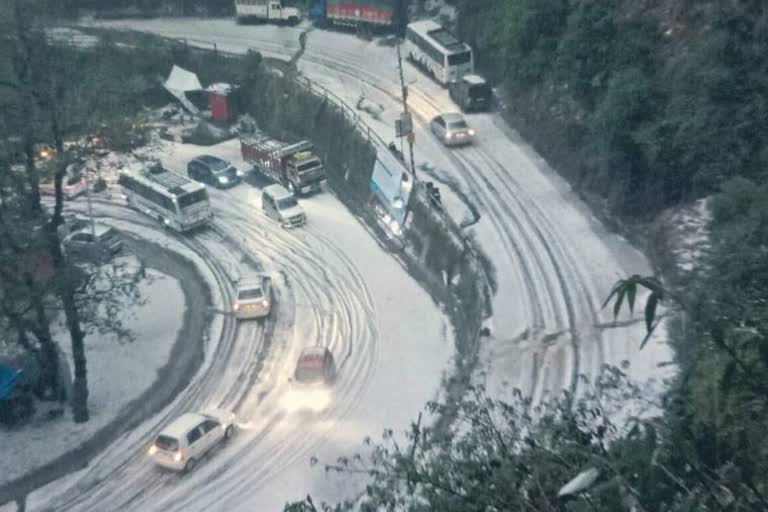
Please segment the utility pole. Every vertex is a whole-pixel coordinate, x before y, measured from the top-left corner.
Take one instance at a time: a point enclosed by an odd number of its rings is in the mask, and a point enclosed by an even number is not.
[[[91,193],[91,185],[89,177],[89,170],[87,164],[83,172],[86,185],[86,189],[87,203],[90,220],[91,234],[95,241],[96,237],[95,228],[95,222],[93,212]],[[91,151],[91,158],[95,160],[95,148],[96,140],[95,136],[90,135],[89,139]]]
[[[410,120],[412,119],[409,111],[407,102],[408,90],[404,80],[400,43],[397,43],[397,55],[399,76],[401,85],[401,90],[403,106],[403,121]],[[407,136],[410,154],[410,166],[415,182],[416,178],[416,172],[414,160],[414,152],[413,147],[414,141],[413,124],[411,120],[409,123],[409,129]],[[402,133],[401,135],[401,145],[402,143]],[[405,125],[404,121],[401,125]]]

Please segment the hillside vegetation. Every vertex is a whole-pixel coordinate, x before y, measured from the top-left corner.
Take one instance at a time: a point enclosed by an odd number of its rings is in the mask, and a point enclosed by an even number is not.
[[[605,198],[611,211],[635,214],[652,213],[675,202],[715,192],[726,181],[738,175],[757,181],[763,178],[768,160],[768,8],[763,1],[675,0],[455,0],[461,12],[459,31],[477,50],[480,66],[501,84],[516,123],[523,125],[537,146],[583,190]]]

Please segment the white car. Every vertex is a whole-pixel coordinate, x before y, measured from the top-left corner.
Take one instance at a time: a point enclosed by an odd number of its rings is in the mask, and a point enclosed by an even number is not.
[[[236,318],[240,320],[246,319],[261,318],[268,316],[271,310],[272,300],[272,294],[271,279],[267,276],[260,275],[253,278],[246,279],[238,283],[233,307],[233,311]]]
[[[176,471],[190,472],[206,453],[216,446],[232,437],[234,433],[234,415],[229,413],[216,414],[194,413],[186,413],[162,430],[148,450],[148,454],[157,465]]]
[[[444,113],[433,118],[430,124],[431,130],[440,141],[447,146],[451,146],[471,143],[474,139],[476,133],[474,129],[470,128],[461,114],[457,113]]]
[[[262,208],[266,215],[278,221],[283,227],[290,228],[299,227],[306,224],[306,215],[303,209],[299,204],[294,195],[281,185],[277,184],[273,184],[264,188],[262,194]]]

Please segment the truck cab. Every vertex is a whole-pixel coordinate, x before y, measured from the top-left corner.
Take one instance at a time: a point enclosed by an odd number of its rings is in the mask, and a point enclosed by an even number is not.
[[[296,24],[300,21],[301,14],[298,8],[284,6],[281,0],[235,0],[235,6],[236,14],[238,23],[269,21]]]
[[[313,153],[313,149],[310,143],[305,141],[296,145],[283,148],[283,152],[286,156],[286,168],[288,180],[288,189],[293,193],[299,195],[306,194],[320,189],[321,184],[325,179],[324,165],[321,159]],[[299,151],[291,152],[295,149],[294,146],[299,146]]]
[[[293,24],[298,23],[300,18],[300,11],[296,8],[283,6],[281,1],[270,0],[268,8],[269,6],[268,20],[281,21]]]

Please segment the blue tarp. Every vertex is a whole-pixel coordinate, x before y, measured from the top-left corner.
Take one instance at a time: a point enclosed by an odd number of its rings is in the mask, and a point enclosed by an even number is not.
[[[10,397],[11,393],[15,390],[18,380],[23,370],[4,365],[0,365],[0,400],[5,400]]]

